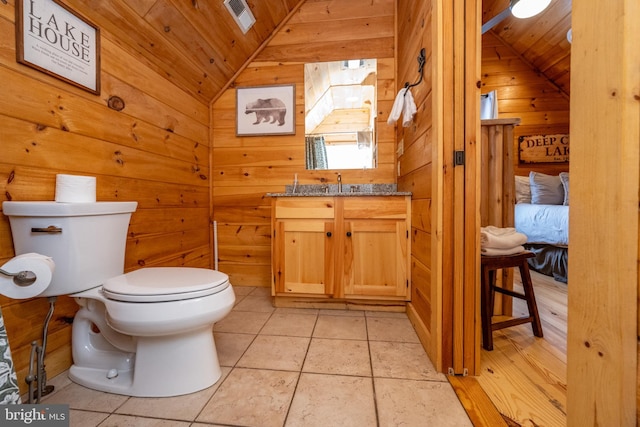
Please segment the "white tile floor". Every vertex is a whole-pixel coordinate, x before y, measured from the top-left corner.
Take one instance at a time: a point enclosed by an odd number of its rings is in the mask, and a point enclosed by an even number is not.
[[[272,307],[268,288],[235,287],[237,302],[232,312],[213,328],[223,375],[217,384],[205,390],[188,395],[170,398],[138,398],[109,394],[87,389],[71,382],[64,373],[49,381],[56,389],[41,402],[70,404],[70,425],[79,427],[144,426],[256,426],[260,427],[345,426],[436,426],[472,426],[470,421],[445,376],[435,371],[405,314],[338,310],[288,309]]]

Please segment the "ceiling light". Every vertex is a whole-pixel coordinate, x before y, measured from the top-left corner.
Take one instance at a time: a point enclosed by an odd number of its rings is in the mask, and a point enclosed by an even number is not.
[[[571,44],[572,42],[572,29],[570,28],[567,32],[566,36],[569,43]]]
[[[512,0],[510,6],[511,12],[515,18],[528,18],[536,15],[543,11],[546,7],[550,4],[551,0]]]
[[[550,4],[551,0],[511,0],[510,5],[498,14],[482,25],[481,33],[484,34],[490,30],[509,16],[512,15],[517,18],[529,18],[541,12]]]

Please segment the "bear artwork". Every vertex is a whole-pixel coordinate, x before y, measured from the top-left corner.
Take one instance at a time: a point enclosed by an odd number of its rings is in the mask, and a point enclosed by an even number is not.
[[[266,99],[258,99],[247,104],[245,114],[256,113],[256,121],[252,124],[256,125],[265,122],[273,123],[278,122],[278,126],[281,126],[285,124],[285,120],[286,108],[284,102],[277,98],[270,98]]]

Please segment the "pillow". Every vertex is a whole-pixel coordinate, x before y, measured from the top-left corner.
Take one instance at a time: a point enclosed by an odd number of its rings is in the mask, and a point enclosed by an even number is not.
[[[532,171],[529,176],[531,189],[531,204],[563,205],[564,200],[564,191],[560,177],[548,175],[541,173]]]
[[[525,176],[515,176],[515,195],[516,203],[527,203],[527,204],[531,203],[531,195],[530,178]]]
[[[563,205],[568,206],[569,204],[569,173],[567,172],[561,172],[559,175],[564,191],[564,198]]]

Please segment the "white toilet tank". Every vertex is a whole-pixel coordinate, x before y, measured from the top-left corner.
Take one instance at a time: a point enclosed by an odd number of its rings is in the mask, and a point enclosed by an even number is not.
[[[126,237],[131,214],[136,210],[137,202],[62,203],[50,201],[37,202],[19,201],[5,201],[2,206],[4,214],[9,217],[15,251],[16,255],[34,252],[52,257],[55,263],[55,271],[50,285],[39,297],[72,294],[99,286],[107,279],[123,273]]]

